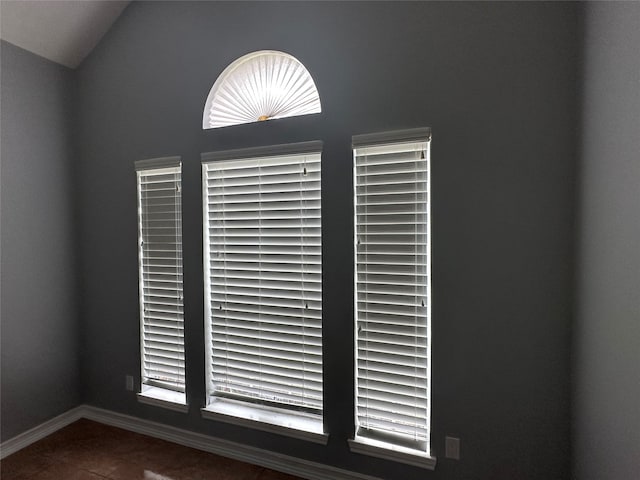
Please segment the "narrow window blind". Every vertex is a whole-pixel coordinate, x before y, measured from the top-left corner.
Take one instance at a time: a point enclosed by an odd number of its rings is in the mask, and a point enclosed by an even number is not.
[[[142,369],[142,384],[180,392],[185,392],[184,318],[183,295],[181,180],[181,165],[178,159],[169,158],[136,162],[138,194],[140,289]]]
[[[420,129],[418,137],[385,143],[357,144],[354,137],[355,229],[355,260],[356,364],[357,373],[356,412],[359,436],[428,453],[430,420],[429,355],[430,285],[429,209],[429,130]],[[365,141],[373,140],[367,135]]]
[[[268,157],[236,159],[203,163],[203,191],[206,208],[205,223],[207,305],[210,360],[208,366],[209,395],[318,414],[322,412],[322,329],[320,152],[302,154],[286,154]]]

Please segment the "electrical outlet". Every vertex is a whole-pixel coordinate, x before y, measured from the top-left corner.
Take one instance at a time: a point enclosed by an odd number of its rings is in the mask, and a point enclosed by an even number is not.
[[[131,391],[135,390],[134,389],[134,381],[133,376],[129,375],[126,375],[126,390]]]
[[[445,437],[445,457],[456,460],[460,460],[460,439],[453,437]]]

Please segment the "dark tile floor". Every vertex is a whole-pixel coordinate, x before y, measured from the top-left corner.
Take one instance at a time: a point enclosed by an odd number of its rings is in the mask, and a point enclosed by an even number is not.
[[[6,480],[139,480],[300,480],[293,476],[208,453],[83,419],[72,424],[0,461],[0,480]]]

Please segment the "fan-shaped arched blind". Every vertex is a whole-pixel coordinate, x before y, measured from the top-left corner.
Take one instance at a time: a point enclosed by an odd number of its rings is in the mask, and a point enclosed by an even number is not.
[[[313,80],[305,66],[294,57],[286,53],[278,51],[265,50],[251,53],[239,58],[228,66],[217,79],[210,92],[205,105],[203,116],[203,129],[208,129],[272,119],[318,113],[322,110],[317,89]]]

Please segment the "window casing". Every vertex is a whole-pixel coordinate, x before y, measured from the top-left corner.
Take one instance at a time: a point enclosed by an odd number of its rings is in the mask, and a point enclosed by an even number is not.
[[[139,289],[141,328],[141,391],[138,397],[140,401],[182,411],[186,411],[184,333],[181,183],[181,163],[178,157],[136,161],[138,206]]]
[[[207,351],[206,359],[208,404],[202,415],[219,420],[245,424],[286,434],[292,430],[303,430],[311,434],[310,440],[323,442],[322,413],[322,327],[321,182],[320,142],[203,154],[203,182]]]
[[[430,455],[430,347],[431,295],[429,156],[430,132],[427,128],[354,137],[355,263],[356,412],[357,430],[354,440],[350,441],[352,450],[427,467],[433,467]]]

